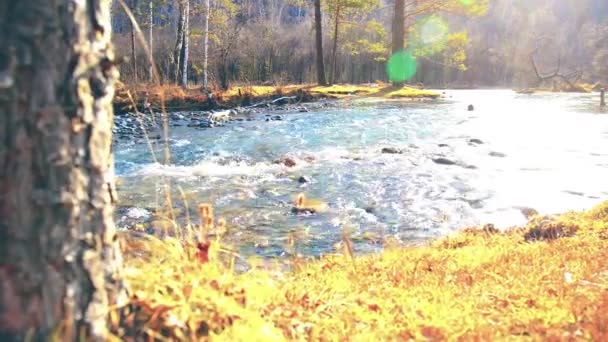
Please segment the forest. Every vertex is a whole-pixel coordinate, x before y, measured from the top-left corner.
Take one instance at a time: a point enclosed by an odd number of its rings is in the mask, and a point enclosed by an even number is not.
[[[608,0],[0,0],[0,341],[599,341],[608,341],[608,104]]]
[[[368,83],[376,81],[388,81],[385,65],[392,52],[406,48],[418,58],[419,71],[410,82],[436,87],[532,87],[550,80],[546,77],[555,73],[559,82],[605,82],[608,71],[604,62],[608,53],[607,2],[600,0],[564,1],[556,0],[523,1],[495,0],[407,0],[399,1],[371,0],[326,0],[322,1],[272,0],[214,1],[124,0],[142,29],[142,37],[149,45],[163,81],[204,86],[206,77],[208,86],[227,88],[232,84],[288,84],[317,82],[315,32],[315,5],[319,6],[320,36],[326,82],[332,83]],[[122,80],[127,83],[149,82],[151,78],[148,61],[142,40],[135,37],[131,21],[117,1],[113,1],[113,32],[118,54],[131,60],[121,65]],[[404,15],[399,19],[395,6],[402,6]],[[396,21],[403,22],[403,31],[398,31]]]

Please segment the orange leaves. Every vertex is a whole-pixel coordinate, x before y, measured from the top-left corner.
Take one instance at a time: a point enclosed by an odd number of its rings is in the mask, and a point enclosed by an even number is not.
[[[443,330],[440,329],[435,327],[429,326],[423,326],[420,331],[421,334],[426,338],[431,341],[442,341],[446,340],[446,336]]]
[[[209,261],[209,256],[210,242],[206,241],[207,242],[201,242],[197,243],[196,248],[196,252],[197,260],[202,263],[208,263]]]

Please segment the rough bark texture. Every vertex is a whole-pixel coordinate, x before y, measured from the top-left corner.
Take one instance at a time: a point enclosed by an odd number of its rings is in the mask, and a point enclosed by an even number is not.
[[[321,0],[315,0],[314,4],[315,10],[315,25],[316,55],[317,77],[318,84],[323,86],[327,85],[325,74],[323,47],[322,19],[321,6]]]
[[[0,341],[22,340],[28,337],[38,340],[48,340],[51,334],[60,334],[62,340],[75,340],[82,336],[95,340],[104,340],[109,305],[122,302],[125,294],[120,277],[121,257],[112,216],[112,203],[115,197],[111,164],[112,101],[117,74],[110,39],[109,0],[72,1],[68,0],[21,0],[0,2],[0,146],[0,328]]]

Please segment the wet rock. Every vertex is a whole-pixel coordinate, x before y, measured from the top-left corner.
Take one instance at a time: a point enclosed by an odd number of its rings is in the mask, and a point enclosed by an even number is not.
[[[444,143],[440,143],[442,144],[438,144],[438,147],[445,148],[445,147],[449,147],[449,145]]]
[[[309,181],[311,180],[307,177],[305,176],[301,176],[298,178],[298,182],[302,184],[307,183],[311,182]]]
[[[283,165],[290,168],[293,167],[295,167],[297,164],[295,160],[293,158],[289,157],[285,157],[283,158],[282,158],[273,162],[274,164],[278,164]]]
[[[316,213],[316,210],[311,208],[304,208],[292,207],[291,212],[296,215],[311,215]]]
[[[437,158],[433,158],[432,160],[437,164],[442,165],[456,165],[457,163],[449,159],[441,157]]]
[[[520,207],[516,208],[519,209],[526,219],[529,219],[533,217],[538,215],[539,213],[538,211],[532,208],[528,207]]]
[[[305,161],[309,163],[314,163],[316,160],[315,156],[311,155],[310,155],[303,157],[304,161]]]
[[[489,156],[494,157],[503,158],[507,157],[507,155],[503,153],[499,152],[491,152],[490,151]]]
[[[402,154],[403,152],[402,150],[394,147],[386,147],[381,150],[381,153],[386,154]]]
[[[273,116],[267,115],[266,119],[265,120],[266,122],[273,121],[282,121],[284,120],[282,116],[278,115]]]
[[[568,190],[567,190],[563,191],[563,192],[570,195],[582,197],[586,195],[585,194],[581,192]]]
[[[305,113],[310,111],[306,108],[303,108],[299,109],[300,114],[301,113]]]
[[[471,144],[484,144],[484,142],[482,140],[475,138],[471,139],[470,138],[468,142]]]
[[[475,110],[474,105],[470,104],[469,104],[467,108],[468,111],[473,111]]]
[[[375,212],[375,208],[373,206],[369,206],[364,208],[364,211],[369,214],[374,214]]]

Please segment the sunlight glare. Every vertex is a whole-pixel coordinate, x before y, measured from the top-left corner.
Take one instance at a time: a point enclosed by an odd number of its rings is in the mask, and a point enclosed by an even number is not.
[[[441,17],[435,16],[431,16],[422,21],[420,25],[420,39],[423,44],[432,45],[440,42],[445,39],[448,33],[449,28],[447,23]]]

